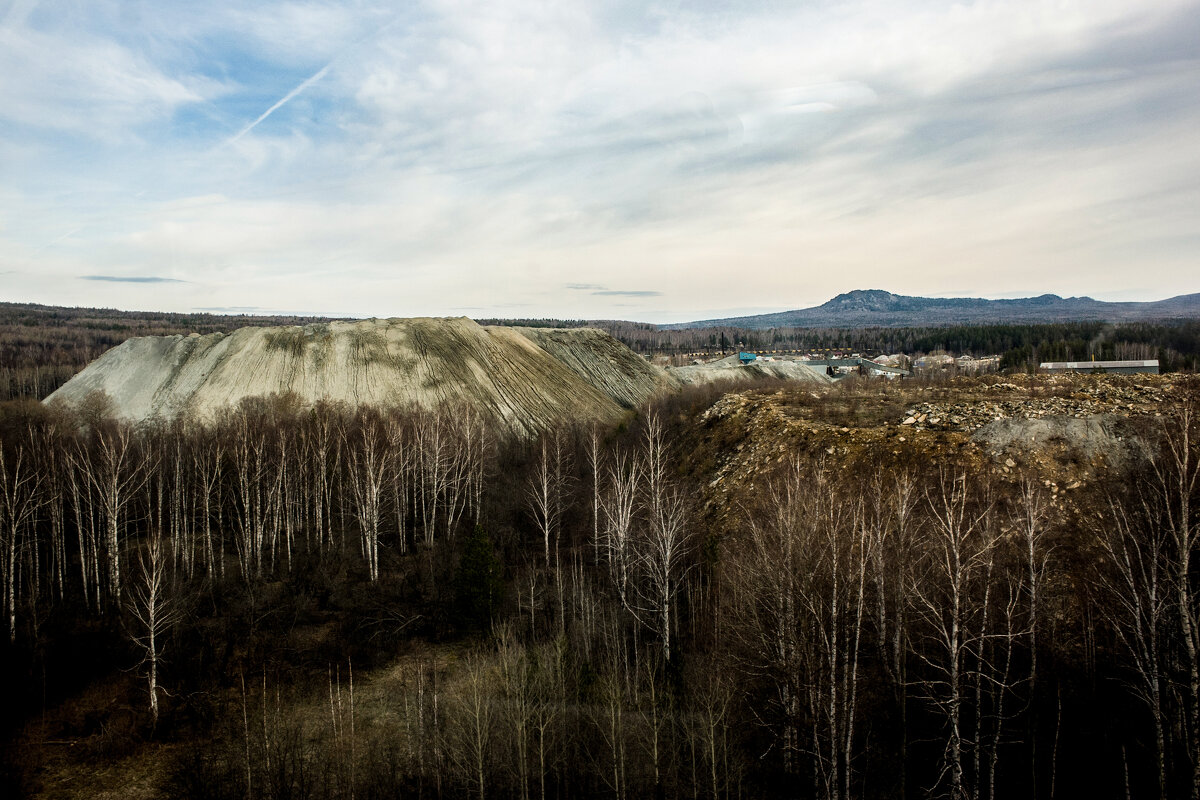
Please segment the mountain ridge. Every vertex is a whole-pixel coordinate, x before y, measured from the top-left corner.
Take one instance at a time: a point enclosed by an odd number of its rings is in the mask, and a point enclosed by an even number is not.
[[[1200,293],[1180,295],[1149,302],[1106,302],[1086,296],[1064,298],[1054,294],[1044,294],[1032,297],[994,300],[968,297],[941,298],[901,295],[879,289],[858,289],[840,294],[819,306],[758,315],[703,320],[662,325],[661,329],[728,327],[759,329],[779,327],[891,327],[1087,321],[1125,322],[1200,318]]]

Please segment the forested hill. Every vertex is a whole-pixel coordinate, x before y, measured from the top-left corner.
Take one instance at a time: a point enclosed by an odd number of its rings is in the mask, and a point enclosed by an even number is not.
[[[882,290],[855,290],[837,296],[817,307],[753,316],[706,320],[661,326],[668,329],[727,327],[758,329],[785,327],[882,327],[995,324],[1082,321],[1126,322],[1200,318],[1200,293],[1177,296],[1154,302],[1106,302],[1087,297],[1061,297],[1051,294],[1027,298],[992,300],[977,298],[933,298],[898,295]]]

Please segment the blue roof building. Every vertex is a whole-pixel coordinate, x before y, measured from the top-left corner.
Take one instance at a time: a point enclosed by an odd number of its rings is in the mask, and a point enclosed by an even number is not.
[[[744,352],[739,352],[738,356],[739,360],[742,364],[747,364],[756,360],[757,358],[756,353]]]

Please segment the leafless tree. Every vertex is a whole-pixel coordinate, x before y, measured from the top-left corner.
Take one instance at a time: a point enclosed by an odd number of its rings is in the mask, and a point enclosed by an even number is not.
[[[693,668],[688,681],[689,691],[686,709],[686,731],[694,747],[698,746],[706,769],[702,776],[700,764],[693,765],[693,782],[698,790],[701,783],[706,783],[708,795],[715,799],[729,794],[731,712],[735,702],[734,676],[729,669],[730,665],[718,663],[712,656],[702,660]]]
[[[323,552],[326,546],[333,547],[333,510],[335,491],[335,475],[341,461],[340,439],[337,435],[338,421],[343,412],[339,407],[328,403],[318,403],[314,408],[304,434],[305,459],[311,466],[310,478],[312,482],[309,492],[313,510],[313,522],[318,550]]]
[[[545,566],[549,570],[557,561],[561,521],[564,505],[564,495],[567,490],[569,465],[565,442],[566,434],[561,428],[556,427],[542,436],[537,446],[534,467],[527,488],[527,499],[538,530],[543,540]]]
[[[637,540],[635,570],[637,577],[635,585],[639,599],[630,605],[636,616],[659,636],[664,662],[670,662],[672,647],[672,633],[675,617],[675,599],[681,584],[692,566],[693,537],[689,525],[689,504],[684,491],[678,486],[663,487],[660,497],[655,499],[654,513],[642,536]]]
[[[411,432],[409,423],[401,409],[390,409],[386,434],[387,440],[391,506],[396,520],[397,546],[401,553],[408,553],[409,545],[408,517],[411,512],[411,502],[413,482],[414,454],[411,444]]]
[[[107,585],[109,596],[120,602],[122,588],[121,571],[121,535],[125,521],[124,516],[126,508],[135,495],[145,484],[153,465],[149,457],[139,459],[134,432],[128,425],[115,424],[96,431],[90,452],[81,445],[72,455],[73,465],[92,489],[91,495],[101,511],[104,533],[103,550],[107,563]]]
[[[35,446],[41,454],[39,471],[43,477],[39,494],[48,519],[50,552],[51,556],[50,579],[58,598],[62,599],[66,590],[67,574],[70,564],[66,538],[65,506],[66,476],[70,468],[69,463],[65,456],[64,433],[57,424],[50,424],[41,429],[34,437]]]
[[[361,535],[361,549],[368,568],[370,581],[378,580],[380,539],[384,507],[383,503],[387,477],[391,467],[391,451],[387,446],[381,420],[371,410],[361,409],[357,417],[357,424],[352,434],[347,434],[349,458],[351,495]]]
[[[908,612],[909,608],[908,588],[910,584],[919,520],[916,512],[919,496],[916,479],[912,472],[878,470],[871,478],[866,492],[865,517],[865,535],[869,538],[870,575],[874,605],[873,617],[875,641],[899,715],[899,735],[898,794],[906,796],[908,748],[908,683],[907,668],[909,648]]]
[[[0,554],[0,570],[3,574],[5,590],[5,608],[9,622],[10,643],[16,640],[18,598],[16,592],[17,575],[20,570],[18,559],[25,546],[37,546],[25,541],[25,535],[42,499],[40,492],[42,478],[22,445],[18,445],[13,453],[6,457],[4,448],[0,445],[0,543],[2,547]]]
[[[638,495],[641,479],[641,465],[638,459],[629,457],[624,451],[617,450],[610,460],[607,469],[607,485],[601,501],[603,524],[598,548],[607,564],[611,581],[622,607],[630,608],[630,582],[632,578],[634,557],[634,529]]]
[[[448,753],[461,775],[474,785],[479,800],[485,800],[495,731],[495,701],[496,679],[493,665],[483,655],[473,654],[464,658],[460,685],[452,697],[452,707],[447,718]]]
[[[224,438],[220,435],[200,428],[195,433],[192,450],[192,471],[198,486],[199,513],[203,527],[203,549],[206,577],[211,581],[224,574],[224,539],[218,526],[216,537],[213,530],[214,513],[218,513],[222,506],[222,479],[225,450]]]
[[[534,747],[536,714],[535,707],[536,701],[532,667],[524,647],[518,642],[511,626],[502,626],[497,632],[497,655],[500,684],[500,696],[497,709],[500,723],[504,728],[507,741],[512,751],[512,768],[521,800],[529,800],[531,787],[530,767],[531,763],[531,751]]]
[[[1174,576],[1170,568],[1168,547],[1169,531],[1152,523],[1153,517],[1132,517],[1122,503],[1110,502],[1106,514],[1094,521],[1099,543],[1107,558],[1098,574],[1103,596],[1098,605],[1131,660],[1132,689],[1145,705],[1150,714],[1155,736],[1155,758],[1159,795],[1165,797],[1167,789],[1166,760],[1167,694],[1169,690],[1169,678],[1165,675],[1167,627],[1170,617],[1171,581]]]
[[[966,473],[945,474],[926,497],[932,522],[923,541],[923,565],[909,588],[915,611],[922,623],[921,646],[915,647],[915,655],[925,665],[920,685],[931,705],[944,720],[946,740],[938,783],[954,800],[974,795],[964,773],[964,763],[970,752],[964,713],[972,683],[972,658],[978,658],[988,582],[996,544],[995,531],[989,523],[992,510],[990,502],[976,502]]]
[[[1150,489],[1154,496],[1155,524],[1165,532],[1170,554],[1169,588],[1173,594],[1173,613],[1178,626],[1177,639],[1183,655],[1183,669],[1186,676],[1185,710],[1182,728],[1186,737],[1187,752],[1192,768],[1192,797],[1200,799],[1200,573],[1193,564],[1200,546],[1200,510],[1194,504],[1200,482],[1200,382],[1193,379],[1185,382],[1165,415],[1161,451],[1152,461]]]
[[[633,700],[641,718],[640,732],[645,752],[650,761],[651,773],[655,794],[660,795],[665,792],[665,776],[672,747],[673,732],[676,728],[676,712],[672,695],[666,686],[665,673],[666,665],[660,653],[652,651],[638,654],[633,686],[635,694]]]
[[[533,737],[533,746],[536,753],[536,771],[539,788],[539,800],[547,800],[546,780],[553,765],[557,764],[560,751],[561,726],[563,714],[568,702],[564,663],[567,656],[564,639],[560,639],[537,646],[534,652],[537,657],[532,669],[531,715],[530,720]]]
[[[1028,727],[1030,758],[1031,788],[1032,796],[1036,799],[1038,783],[1038,760],[1037,701],[1040,616],[1051,554],[1048,518],[1049,503],[1045,489],[1032,475],[1024,475],[1018,483],[1016,501],[1011,514],[1012,522],[1018,534],[1018,543],[1025,569],[1024,586],[1028,604],[1028,619],[1029,675],[1028,679],[1029,713]]]
[[[449,437],[443,415],[437,412],[422,412],[416,422],[417,438],[417,504],[426,548],[432,548],[436,535],[439,512],[450,468],[451,455]]]
[[[605,747],[605,762],[598,771],[617,800],[624,800],[628,795],[628,746],[629,734],[628,703],[631,687],[628,645],[621,633],[619,617],[617,613],[605,613],[601,625],[604,635],[603,661],[597,684],[598,703],[593,709],[593,724]]]
[[[458,524],[464,515],[470,514],[479,492],[485,465],[487,439],[482,418],[476,410],[467,404],[442,410],[449,418],[449,432],[452,444],[443,486],[443,504],[447,536],[450,541],[454,540]]]
[[[102,544],[97,519],[98,511],[91,482],[87,480],[82,456],[76,448],[67,452],[68,465],[65,471],[69,504],[74,522],[78,547],[78,558],[82,592],[86,603],[98,612],[101,606],[102,583],[101,576]]]
[[[352,662],[347,661],[347,682],[344,690],[342,686],[340,664],[329,669],[329,699],[332,739],[337,758],[337,781],[347,788],[346,794],[353,799],[356,781],[357,753],[356,713],[354,689],[354,675]],[[266,740],[266,719],[264,706],[263,735]],[[266,694],[266,677],[264,672],[264,698]]]
[[[858,713],[859,665],[867,608],[865,594],[873,541],[863,521],[862,510],[854,500],[836,497],[830,475],[821,463],[808,463],[794,457],[786,470],[769,485],[762,506],[749,514],[747,537],[733,545],[741,554],[732,568],[735,596],[735,635],[741,637],[749,669],[767,679],[774,688],[773,710],[780,722],[780,745],[788,771],[798,772],[801,758],[809,762],[814,794],[830,799],[847,797],[853,792],[851,771]]]
[[[589,431],[587,442],[587,456],[589,472],[591,477],[592,499],[592,516],[593,528],[592,541],[594,552],[594,562],[599,565],[602,550],[601,529],[601,500],[602,492],[601,483],[604,457],[598,425],[593,424]]]
[[[689,501],[683,488],[669,478],[667,465],[668,455],[661,418],[652,411],[647,417],[646,434],[643,444],[641,475],[643,479],[639,505],[645,522],[635,539],[634,552],[638,600],[628,606],[642,622],[655,631],[661,642],[664,662],[670,663],[674,617],[674,601],[680,585],[692,566],[691,559],[694,543],[691,526]]]
[[[157,724],[159,713],[159,666],[164,656],[164,638],[181,619],[182,607],[171,580],[169,557],[160,534],[152,532],[138,552],[138,570],[129,595],[127,607],[134,621],[134,629],[130,637],[142,652],[141,666],[145,667],[150,709],[153,723]]]

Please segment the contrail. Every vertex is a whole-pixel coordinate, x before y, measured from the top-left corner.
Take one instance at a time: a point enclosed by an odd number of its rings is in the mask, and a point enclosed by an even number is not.
[[[252,122],[247,125],[235,135],[226,141],[226,145],[234,143],[262,122],[272,114],[325,75],[333,65],[332,61],[298,85]]]
[[[83,230],[82,226],[70,231],[45,244],[42,245],[30,253],[29,257],[35,256],[44,250],[58,243]]]

